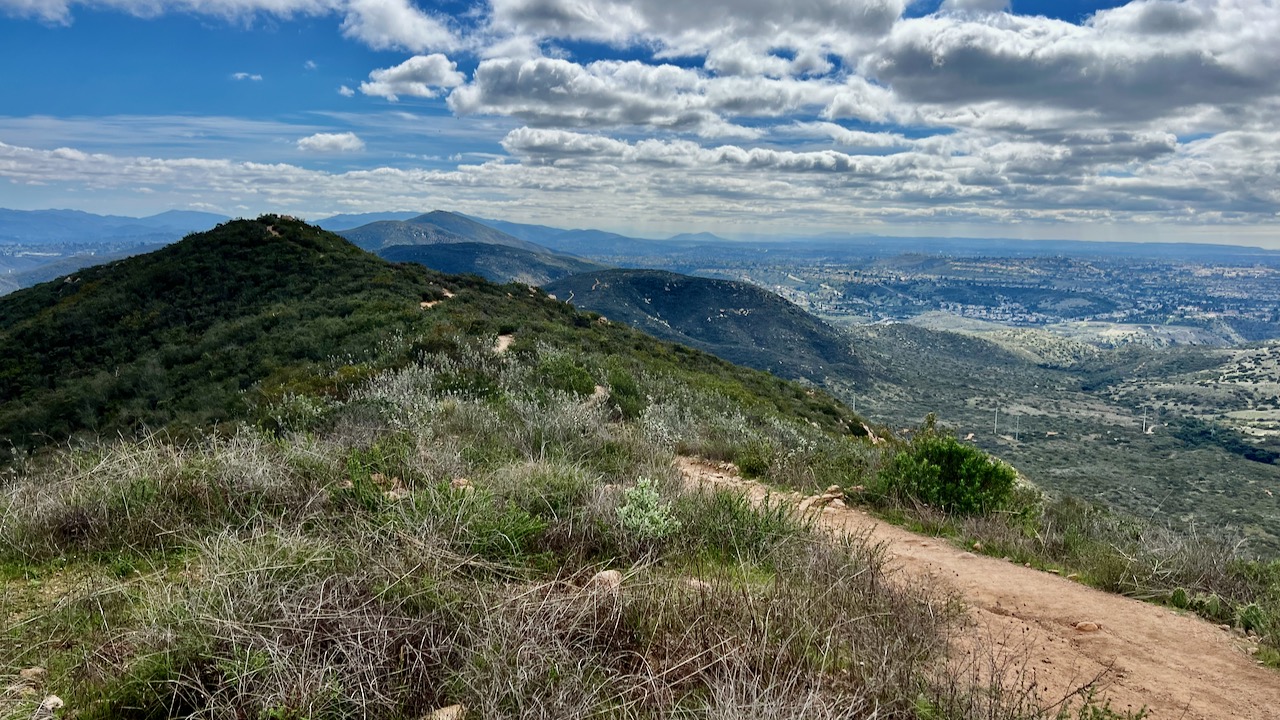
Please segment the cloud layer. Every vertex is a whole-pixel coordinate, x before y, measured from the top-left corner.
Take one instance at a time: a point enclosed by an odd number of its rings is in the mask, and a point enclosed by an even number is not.
[[[492,138],[495,160],[426,174],[386,167],[310,178],[343,197],[335,182],[384,183],[400,194],[457,182],[474,202],[517,203],[575,190],[597,206],[637,215],[641,207],[690,219],[801,214],[820,223],[866,222],[1158,223],[1274,227],[1280,219],[1280,9],[1276,0],[1137,0],[1078,19],[1016,15],[1006,0],[944,0],[935,12],[921,15],[905,0],[494,0],[450,17],[433,4],[396,0],[0,0],[0,11],[53,23],[73,22],[77,7],[117,10],[143,16],[174,12],[231,17],[333,16],[343,35],[370,48],[403,52],[402,62],[369,70],[366,82],[337,89],[353,103],[399,102],[411,112],[448,112],[473,122],[497,118],[522,127]],[[28,164],[59,164],[61,173],[98,164],[176,163],[167,172],[186,172],[186,162],[87,156],[74,161],[31,148],[3,146],[10,158],[0,173],[22,183]],[[364,147],[354,132],[313,134],[297,141],[298,149],[331,153]],[[221,178],[308,173],[297,167],[269,169],[229,161],[212,174]],[[303,203],[307,193],[292,186],[286,192]]]

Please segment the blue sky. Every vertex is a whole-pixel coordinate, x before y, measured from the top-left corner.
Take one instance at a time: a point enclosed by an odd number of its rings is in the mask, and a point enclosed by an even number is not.
[[[447,3],[374,0],[0,0],[0,207],[69,207],[103,213],[146,214],[174,208],[249,215],[272,210],[316,218],[340,212],[449,209],[505,219],[653,234],[707,230],[727,234],[830,232],[1231,242],[1280,246],[1280,13],[1275,0],[1140,0],[1130,3],[862,0],[702,0],[483,0]]]

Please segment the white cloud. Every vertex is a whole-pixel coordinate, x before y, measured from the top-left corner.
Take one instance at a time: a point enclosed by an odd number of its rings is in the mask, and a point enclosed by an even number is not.
[[[457,70],[457,65],[444,55],[436,53],[430,55],[413,57],[394,67],[375,70],[370,73],[370,80],[360,85],[360,91],[366,95],[383,97],[395,102],[401,96],[429,98],[437,96],[440,88],[457,87],[465,82],[465,76]]]
[[[473,81],[450,94],[449,107],[459,114],[491,114],[511,116],[538,126],[586,127],[603,128],[635,126],[690,132],[706,137],[759,137],[759,131],[731,123],[730,118],[771,118],[806,109],[817,111],[836,97],[840,87],[828,81],[806,81],[788,78],[717,77],[669,64],[653,65],[636,61],[600,61],[582,65],[563,59],[539,58],[530,60],[495,59],[482,61],[473,75]]]
[[[263,80],[263,76],[259,74],[253,74],[246,72],[236,72],[231,75],[231,79],[238,81],[248,81],[259,82]]]
[[[226,207],[248,202],[253,210],[321,214],[335,208],[440,207],[556,224],[568,217],[606,218],[617,227],[653,222],[654,208],[662,208],[662,222],[674,225],[716,221],[746,231],[815,229],[890,224],[903,228],[954,223],[1055,227],[1054,236],[1089,236],[1106,223],[1175,223],[1188,231],[1229,224],[1237,234],[1273,220],[1280,198],[1280,179],[1273,171],[1280,159],[1280,132],[1236,132],[1183,144],[1152,135],[1046,138],[1042,141],[1009,139],[992,144],[964,133],[920,140],[888,153],[868,154],[831,149],[785,150],[727,144],[707,146],[683,139],[626,141],[597,134],[525,127],[509,133],[502,144],[518,162],[500,159],[443,170],[412,170],[384,167],[336,172],[309,170],[285,163],[267,164],[214,159],[133,157],[66,149],[42,150],[0,143],[0,179],[21,184],[34,182],[102,191],[154,190],[157,200],[194,197]],[[1152,159],[1138,164],[1116,163],[1106,149],[1116,143],[1134,143]]]
[[[242,19],[260,14],[284,17],[299,15],[315,16],[335,14],[342,15],[342,32],[376,49],[398,49],[416,52],[457,47],[458,39],[442,17],[423,11],[408,0],[0,0],[0,13],[19,17],[33,17],[48,22],[68,24],[73,20],[73,6],[115,10],[143,17],[151,17],[167,13],[183,13],[235,19]]]
[[[358,152],[365,149],[365,143],[355,134],[351,132],[343,133],[318,133],[299,139],[296,144],[299,150],[307,152],[329,153],[348,152]]]
[[[343,32],[346,36],[358,39],[375,49],[399,49],[419,53],[434,49],[452,49],[458,45],[458,40],[441,18],[424,12],[406,0],[348,0],[346,4],[346,15],[342,25]]]
[[[239,18],[257,13],[262,13],[285,17],[296,15],[315,15],[329,13],[339,6],[338,0],[0,0],[0,12],[19,17],[34,17],[48,22],[67,23],[72,22],[72,6],[121,11],[143,17],[150,17],[169,12],[180,12],[230,18]]]
[[[304,69],[309,70],[314,70],[318,67],[314,60],[307,60],[304,64]]]
[[[341,85],[338,90],[338,93],[344,97],[352,97],[355,95],[355,91],[351,88],[345,85]]]

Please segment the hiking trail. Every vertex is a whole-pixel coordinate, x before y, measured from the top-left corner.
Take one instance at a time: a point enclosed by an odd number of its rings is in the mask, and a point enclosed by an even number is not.
[[[1191,614],[1094,589],[1074,581],[997,558],[966,552],[946,539],[920,535],[873,517],[857,507],[834,502],[824,506],[815,498],[782,491],[739,477],[732,467],[683,456],[675,463],[689,484],[743,491],[754,503],[781,498],[810,513],[821,530],[867,537],[870,543],[883,543],[891,570],[916,580],[948,584],[962,598],[973,623],[963,631],[982,652],[1006,653],[1016,663],[1024,661],[1043,698],[1058,699],[1101,675],[1096,700],[1109,700],[1114,711],[1147,707],[1148,717],[1159,720],[1280,720],[1280,672],[1262,666],[1249,654],[1255,642]]]

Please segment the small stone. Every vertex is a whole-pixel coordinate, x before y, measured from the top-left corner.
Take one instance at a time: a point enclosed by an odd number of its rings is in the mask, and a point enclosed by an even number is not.
[[[1042,663],[1047,664],[1053,664],[1053,662],[1051,658],[1042,658]]]
[[[1077,631],[1084,632],[1095,632],[1101,629],[1100,624],[1088,621],[1084,621],[1075,623],[1074,627]]]
[[[836,498],[831,501],[828,505],[829,508],[842,509],[846,508],[846,504],[842,499]]]
[[[464,706],[459,704],[439,708],[433,711],[427,718],[427,720],[462,720],[466,715],[466,710]]]
[[[30,683],[42,683],[47,676],[47,671],[45,668],[36,666],[36,667],[27,668],[20,671],[19,676],[21,680]]]
[[[927,542],[921,542],[920,545],[920,547],[930,547],[930,544]]]
[[[824,495],[833,495],[838,496],[843,495],[843,489],[838,485],[831,485],[824,491]]]
[[[621,587],[623,578],[621,573],[616,570],[607,570],[596,573],[588,583],[588,587],[594,589],[605,590],[611,592],[617,592]]]
[[[1228,624],[1221,624],[1217,627],[1222,630],[1228,632],[1232,631],[1232,626]]]
[[[972,549],[976,552],[981,552],[985,546],[980,542],[973,542]]]
[[[456,478],[451,481],[450,486],[453,489],[464,490],[471,489],[473,486],[469,479],[459,477],[461,478]]]
[[[1077,580],[1080,576],[1076,573],[1072,573],[1065,576],[1069,580]]]
[[[1024,564],[1024,568],[1031,568],[1031,563],[1027,562],[1025,563]]]
[[[45,698],[31,716],[32,720],[52,720],[55,716],[56,711],[66,706],[62,699],[54,695],[50,695]]]

